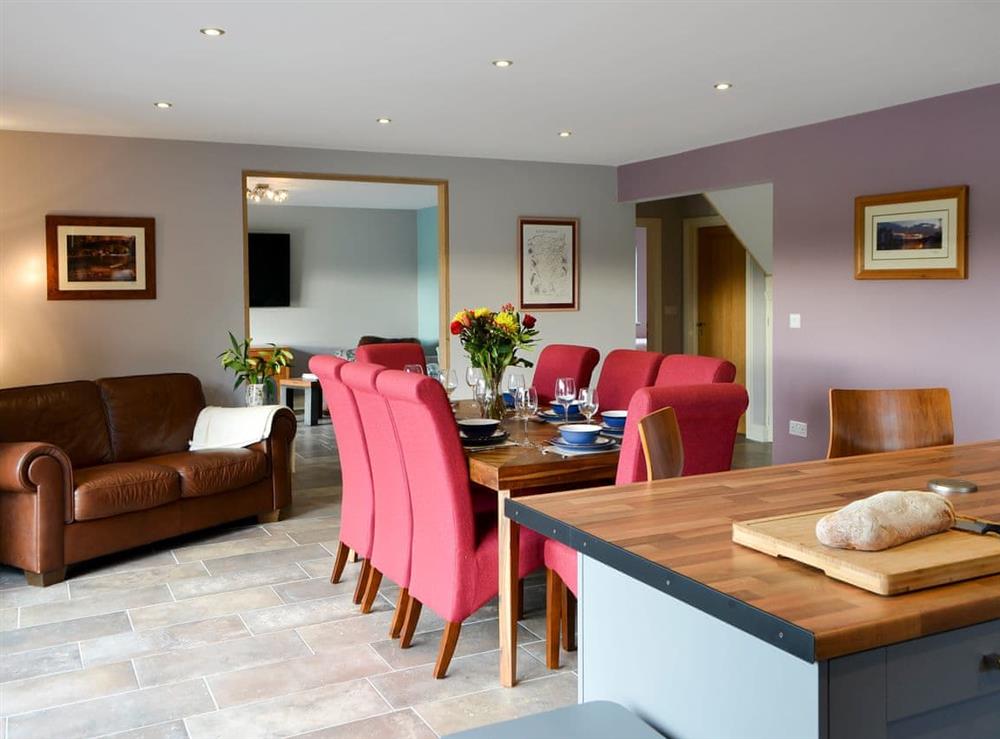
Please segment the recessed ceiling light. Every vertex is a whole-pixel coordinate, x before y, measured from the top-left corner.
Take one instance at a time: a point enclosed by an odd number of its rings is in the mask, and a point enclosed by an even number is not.
[[[500,68],[507,68],[513,66],[513,61],[508,59],[498,59],[491,62],[493,66]]]
[[[153,104],[155,108],[162,109],[168,109],[173,107],[172,103],[164,101],[158,101]]]
[[[200,33],[206,36],[213,37],[219,37],[225,34],[225,30],[221,28],[215,27],[205,27],[200,29]]]
[[[714,85],[714,89],[718,91],[724,91],[728,90],[732,88],[732,84],[729,82],[719,82]]]
[[[562,138],[567,138],[571,136],[572,136],[572,131],[567,130],[563,130],[558,133],[558,136]]]
[[[386,117],[380,117],[376,119],[377,123],[381,124],[382,125],[387,125],[391,123],[392,121],[390,118]]]

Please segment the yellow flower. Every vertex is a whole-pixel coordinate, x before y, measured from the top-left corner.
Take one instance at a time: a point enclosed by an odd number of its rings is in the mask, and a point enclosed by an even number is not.
[[[516,332],[518,328],[518,322],[516,318],[513,314],[506,312],[495,315],[497,316],[494,319],[495,324],[510,333]]]
[[[481,307],[475,309],[473,313],[474,317],[478,318],[490,315],[492,312],[489,308],[485,307]]]
[[[462,323],[466,315],[467,310],[462,310],[457,312],[452,318],[452,322],[458,322]]]

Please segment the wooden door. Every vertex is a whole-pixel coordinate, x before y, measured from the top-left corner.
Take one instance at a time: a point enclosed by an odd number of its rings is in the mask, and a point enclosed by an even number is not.
[[[697,271],[697,329],[699,354],[727,359],[736,366],[736,382],[745,385],[746,346],[746,251],[726,225],[698,228]],[[739,433],[745,433],[745,416],[740,420]]]

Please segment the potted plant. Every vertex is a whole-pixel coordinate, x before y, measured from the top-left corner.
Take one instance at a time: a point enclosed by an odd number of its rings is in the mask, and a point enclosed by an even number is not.
[[[453,318],[450,327],[451,333],[459,337],[464,350],[468,353],[472,366],[480,369],[491,394],[489,405],[484,409],[484,416],[502,420],[506,411],[501,390],[501,384],[505,369],[510,366],[532,367],[533,363],[517,354],[518,350],[529,348],[537,341],[536,318],[529,314],[520,315],[509,302],[496,312],[484,307],[459,311]]]
[[[250,336],[239,342],[229,331],[231,346],[218,355],[222,366],[237,375],[233,390],[245,384],[245,401],[247,406],[258,406],[264,404],[266,390],[275,390],[274,377],[294,359],[293,354],[287,349],[278,347],[273,343],[268,345],[272,349],[268,352],[258,352],[252,355],[250,348],[253,340]]]

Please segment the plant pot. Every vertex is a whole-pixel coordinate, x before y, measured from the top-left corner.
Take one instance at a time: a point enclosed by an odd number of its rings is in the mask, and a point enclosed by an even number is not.
[[[247,407],[261,406],[265,404],[265,384],[247,384],[245,387],[245,403]]]

